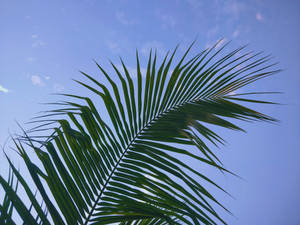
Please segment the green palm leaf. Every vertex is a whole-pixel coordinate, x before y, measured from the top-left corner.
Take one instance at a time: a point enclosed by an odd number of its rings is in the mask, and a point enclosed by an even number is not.
[[[87,88],[101,99],[107,112],[108,120],[104,120],[103,110],[97,110],[92,98],[64,93],[64,97],[74,99],[55,104],[59,107],[35,118],[33,122],[39,124],[31,131],[49,130],[49,125],[58,124],[54,129],[54,133],[45,139],[24,135],[23,142],[16,145],[50,214],[44,216],[29,188],[27,193],[43,224],[49,224],[49,215],[54,224],[108,224],[113,223],[130,224],[226,224],[212,206],[218,205],[228,211],[210,192],[206,187],[207,183],[226,193],[228,193],[208,177],[188,163],[184,162],[181,158],[191,159],[224,172],[230,172],[223,167],[220,160],[208,145],[209,141],[216,146],[225,142],[208,124],[231,129],[244,131],[239,126],[233,123],[233,119],[252,121],[275,121],[273,118],[241,105],[236,102],[269,103],[265,101],[236,97],[233,93],[242,87],[260,79],[276,73],[280,70],[268,70],[273,64],[268,64],[269,58],[259,54],[243,53],[244,46],[226,54],[222,54],[226,45],[218,49],[217,44],[186,61],[191,45],[176,65],[172,67],[177,47],[170,56],[166,55],[160,65],[157,61],[157,54],[150,52],[146,74],[141,73],[140,59],[137,52],[137,84],[121,59],[123,72],[111,62],[119,80],[113,79],[97,62],[96,64],[110,85],[109,87],[99,80],[103,79],[81,72],[93,85],[80,81],[75,81]],[[1,183],[16,210],[29,216],[22,218],[26,224],[31,222],[30,211],[12,199],[17,198],[16,191],[8,188],[12,186],[1,178]],[[39,167],[31,161],[24,148],[25,143],[34,151],[43,166]],[[5,209],[1,215],[5,217],[10,214],[6,203],[0,206]],[[13,168],[13,172],[25,188],[27,183],[20,179],[19,173]],[[49,189],[51,193],[47,193],[45,188]]]

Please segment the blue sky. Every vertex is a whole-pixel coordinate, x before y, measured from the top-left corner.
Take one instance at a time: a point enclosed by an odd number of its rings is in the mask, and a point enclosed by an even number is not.
[[[83,79],[78,71],[82,70],[90,74],[100,74],[93,62],[93,58],[110,71],[108,58],[120,65],[117,57],[122,56],[131,70],[135,67],[135,49],[139,50],[145,65],[145,58],[151,47],[156,48],[160,57],[180,43],[179,55],[197,37],[197,41],[193,51],[198,52],[214,43],[221,38],[232,41],[229,48],[234,48],[244,44],[250,44],[248,49],[271,53],[284,71],[269,79],[261,81],[251,86],[254,90],[265,91],[280,91],[285,93],[267,98],[285,104],[281,106],[259,106],[258,109],[280,120],[280,124],[250,123],[241,125],[247,130],[247,134],[224,131],[221,135],[229,142],[222,149],[221,157],[226,167],[242,176],[245,180],[237,179],[228,175],[216,178],[236,199],[219,196],[227,207],[234,213],[235,217],[222,213],[229,224],[259,224],[263,225],[290,224],[300,224],[299,206],[300,196],[300,121],[299,117],[300,77],[300,23],[300,1],[260,0],[245,1],[229,0],[180,0],[148,1],[112,0],[58,1],[28,1],[0,0],[0,106],[1,110],[0,125],[0,145],[4,145],[10,133],[18,132],[15,119],[26,127],[25,123],[39,111],[45,110],[45,106],[37,103],[54,101],[58,98],[48,94],[56,92],[73,92],[83,91],[71,79]],[[7,173],[7,163],[0,163],[1,174]],[[10,156],[14,155],[8,148],[11,143],[7,142],[6,150]],[[4,156],[1,152],[0,161],[4,161]],[[18,158],[13,159],[18,165]]]

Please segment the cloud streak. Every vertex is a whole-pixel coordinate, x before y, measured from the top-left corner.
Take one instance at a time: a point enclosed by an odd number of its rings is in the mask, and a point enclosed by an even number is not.
[[[34,75],[32,75],[31,78],[32,84],[36,86],[44,86],[45,85],[40,76]]]
[[[0,87],[0,92],[8,93],[10,91],[6,88],[4,88],[1,84]]]
[[[37,60],[36,59],[35,57],[27,57],[26,60],[26,61],[31,63]]]
[[[259,21],[262,21],[263,19],[263,18],[262,14],[258,12],[256,15],[256,19]]]
[[[41,40],[36,40],[36,41],[32,43],[32,47],[34,48],[43,46],[47,45],[45,44],[47,43]]]
[[[235,30],[232,35],[235,39],[239,34],[239,31],[237,30]]]
[[[34,38],[34,42],[32,44],[33,49],[34,48],[38,47],[45,46],[47,43],[37,38],[40,37],[36,34],[32,34],[31,36],[33,40]]]

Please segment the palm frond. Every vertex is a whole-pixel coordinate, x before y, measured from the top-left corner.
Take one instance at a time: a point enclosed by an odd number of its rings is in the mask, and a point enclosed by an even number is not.
[[[211,193],[206,187],[208,184],[226,193],[228,193],[203,173],[196,170],[194,166],[181,160],[182,156],[225,172],[230,172],[223,167],[221,161],[207,143],[218,145],[225,142],[208,124],[240,131],[244,130],[232,121],[233,119],[249,121],[276,121],[275,119],[239,104],[236,102],[269,103],[265,101],[236,97],[232,93],[244,86],[279,72],[279,70],[270,70],[272,64],[268,64],[270,57],[249,52],[243,53],[245,46],[223,55],[226,44],[219,49],[217,42],[213,47],[202,52],[187,60],[192,44],[177,63],[172,67],[177,49],[165,56],[161,64],[157,63],[157,54],[150,52],[145,77],[143,77],[139,55],[136,54],[137,68],[135,81],[121,58],[123,72],[111,62],[118,79],[114,79],[96,62],[97,66],[109,83],[110,87],[101,82],[99,78],[81,72],[92,85],[76,80],[76,82],[88,89],[101,99],[107,113],[103,117],[103,109],[97,109],[92,98],[64,93],[64,97],[74,99],[55,104],[57,108],[35,118],[33,122],[38,123],[32,131],[43,130],[54,123],[58,124],[48,139],[41,141],[35,137],[26,133],[22,136],[23,143],[15,143],[48,210],[54,224],[108,224],[112,223],[131,224],[226,224],[214,208],[217,205],[229,212]],[[33,150],[44,167],[40,168],[30,160],[24,148],[24,142]],[[48,217],[42,215],[35,200],[33,204],[44,224],[48,223]],[[26,186],[26,182],[20,180],[18,172],[14,170],[21,183]],[[49,188],[52,197],[45,190],[45,185]],[[5,182],[1,180],[1,184],[7,189]],[[36,199],[30,195],[31,201]]]

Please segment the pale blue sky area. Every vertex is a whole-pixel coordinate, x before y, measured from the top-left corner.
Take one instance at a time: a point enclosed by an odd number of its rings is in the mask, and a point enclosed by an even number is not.
[[[300,224],[300,121],[299,117],[300,107],[299,101],[300,93],[300,1],[264,0],[239,1],[235,0],[172,0],[150,1],[115,0],[55,1],[30,1],[0,0],[0,142],[2,147],[10,133],[18,131],[15,120],[23,124],[38,112],[46,107],[37,103],[54,101],[58,98],[49,94],[55,92],[76,92],[84,90],[70,79],[83,79],[78,70],[99,76],[99,72],[93,62],[93,58],[110,71],[108,58],[120,65],[117,57],[122,56],[131,71],[135,68],[135,49],[139,50],[145,67],[145,58],[151,47],[157,48],[160,57],[180,42],[179,55],[197,37],[197,42],[192,52],[199,52],[222,38],[226,41],[232,40],[229,48],[233,49],[244,44],[250,44],[248,49],[272,54],[275,60],[284,71],[271,78],[252,85],[252,89],[258,91],[281,91],[285,94],[265,98],[285,104],[280,106],[260,106],[256,108],[280,120],[280,124],[252,123],[241,123],[242,127],[249,132],[245,134],[228,131],[220,133],[228,142],[220,154],[226,168],[240,175],[244,181],[228,175],[215,178],[236,198],[234,199],[215,193],[235,215],[233,217],[220,210],[229,225],[278,225],[282,224],[293,225]],[[4,162],[4,154],[0,152],[0,174],[6,174],[7,166]],[[6,150],[10,156],[16,155],[8,148],[12,143],[7,143]],[[14,161],[18,166],[18,159],[14,156]]]

